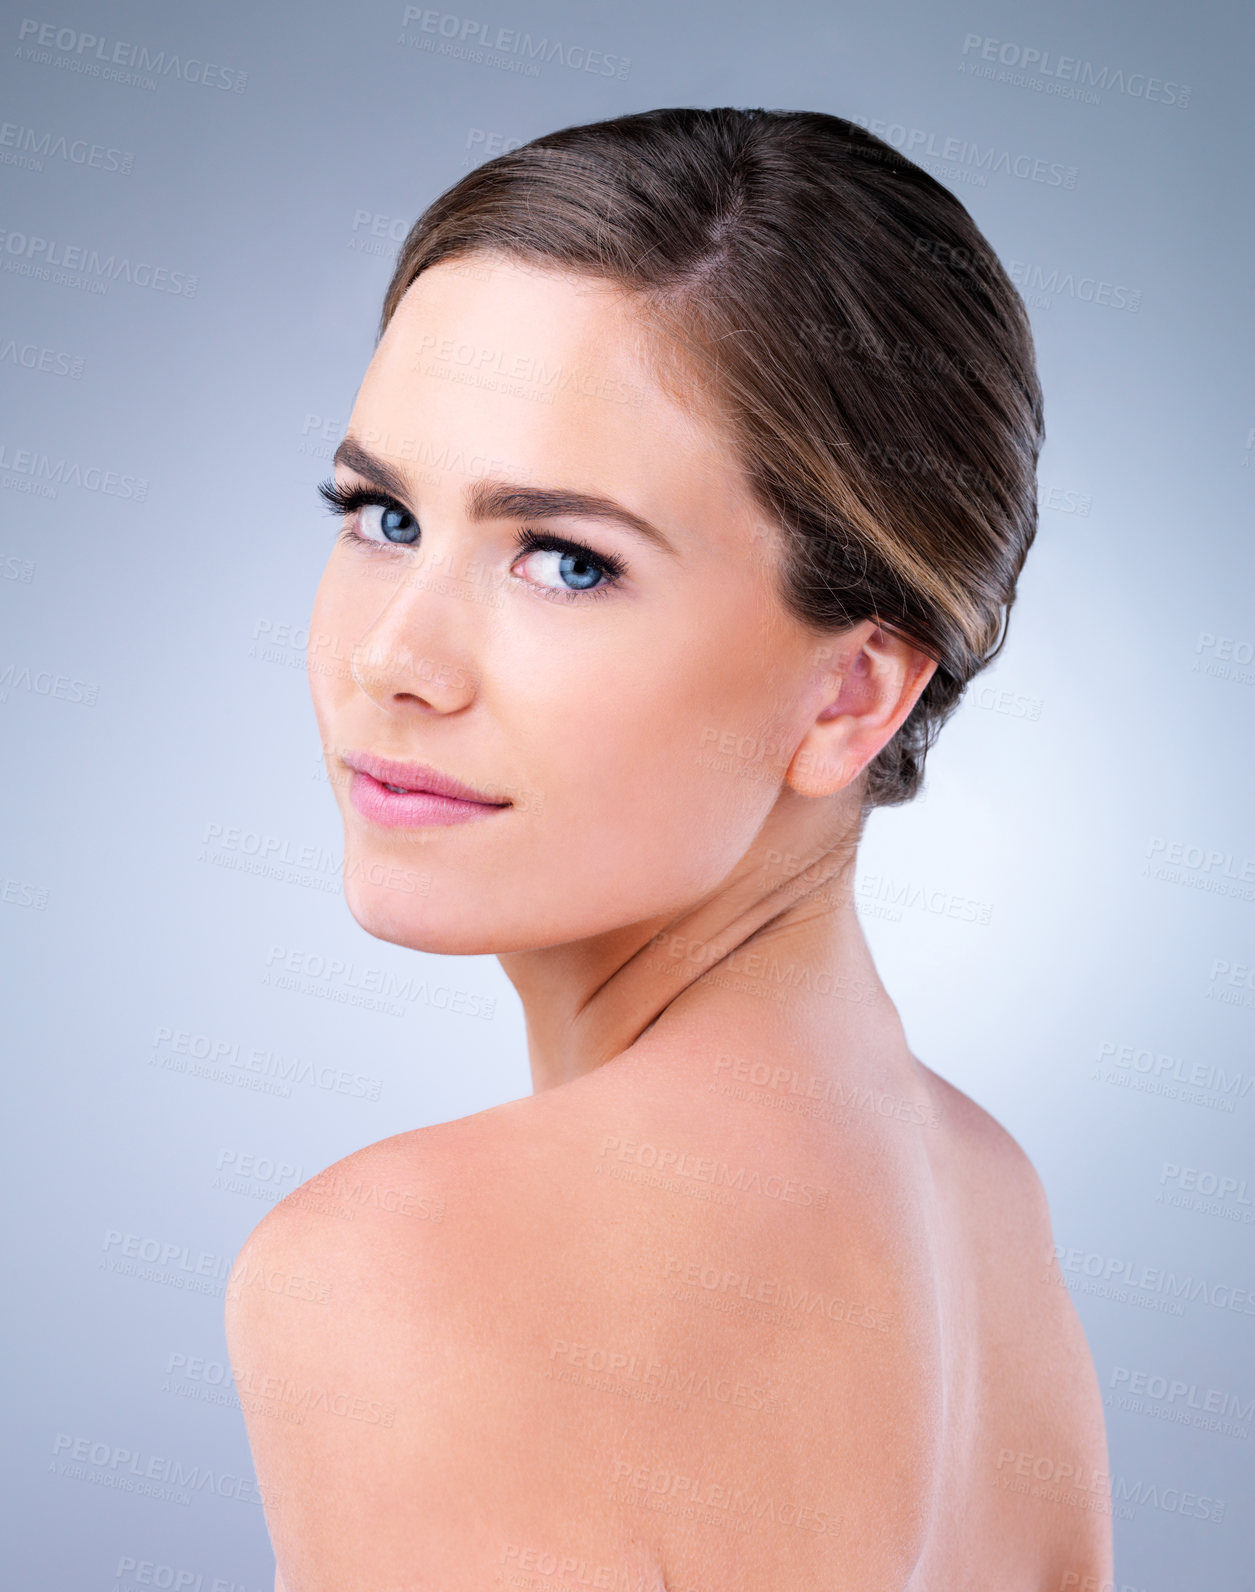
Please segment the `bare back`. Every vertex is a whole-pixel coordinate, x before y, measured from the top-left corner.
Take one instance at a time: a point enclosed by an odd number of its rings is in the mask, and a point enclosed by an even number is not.
[[[715,1047],[677,1067],[661,1045],[626,1068],[614,1065],[562,1089],[370,1147],[307,1185],[261,1224],[240,1256],[229,1317],[231,1348],[286,1592],[482,1592],[489,1588],[592,1587],[634,1592],[1037,1592],[1109,1578],[1105,1445],[1098,1391],[1080,1326],[1051,1261],[1049,1219],[1035,1174],[1011,1139],[979,1107],[907,1056],[834,1074]]]

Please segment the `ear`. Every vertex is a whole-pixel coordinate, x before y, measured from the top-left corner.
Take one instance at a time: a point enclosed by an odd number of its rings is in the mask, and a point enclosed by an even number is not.
[[[786,782],[802,796],[828,796],[850,785],[902,726],[938,664],[908,641],[868,620],[858,624],[831,645],[831,656],[821,680],[819,706],[786,771]]]

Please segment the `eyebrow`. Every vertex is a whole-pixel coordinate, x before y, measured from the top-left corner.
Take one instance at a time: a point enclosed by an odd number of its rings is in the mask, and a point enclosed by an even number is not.
[[[468,517],[476,523],[499,518],[545,520],[566,517],[576,517],[613,522],[674,556],[679,556],[674,545],[657,527],[611,498],[559,488],[539,488],[501,481],[478,479],[464,489]],[[393,497],[406,501],[409,488],[403,474],[390,464],[377,457],[354,439],[347,436],[337,448],[332,461],[350,468]]]

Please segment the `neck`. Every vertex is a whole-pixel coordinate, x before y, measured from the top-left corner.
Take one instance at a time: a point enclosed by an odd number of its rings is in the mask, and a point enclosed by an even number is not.
[[[857,807],[850,799],[813,800],[785,791],[744,859],[710,894],[678,911],[563,945],[500,954],[499,961],[523,1002],[534,1092],[539,1093],[592,1072],[632,1046],[687,989],[717,980],[732,965],[740,976],[754,976],[755,952],[770,947],[771,957],[879,985],[853,901],[853,882],[860,822]]]

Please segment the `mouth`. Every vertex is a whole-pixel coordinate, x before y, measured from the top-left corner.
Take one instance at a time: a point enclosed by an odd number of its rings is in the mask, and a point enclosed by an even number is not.
[[[472,818],[485,817],[513,806],[512,802],[492,792],[479,789],[425,765],[404,763],[362,752],[351,751],[340,755],[342,762],[355,773],[350,785],[350,798],[360,814],[385,827],[419,827],[457,823]]]

